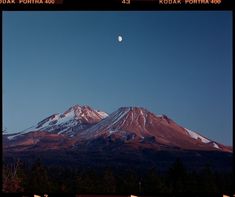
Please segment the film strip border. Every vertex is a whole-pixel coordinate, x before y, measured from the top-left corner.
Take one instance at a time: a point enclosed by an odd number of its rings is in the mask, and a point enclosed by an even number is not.
[[[62,9],[71,10],[192,10],[196,9],[201,10],[233,10],[232,1],[234,0],[0,0],[0,6],[2,10],[26,10],[37,9],[42,10],[47,9],[51,10],[52,9],[58,10]]]

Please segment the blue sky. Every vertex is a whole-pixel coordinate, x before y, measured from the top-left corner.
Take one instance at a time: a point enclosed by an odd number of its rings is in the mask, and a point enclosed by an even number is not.
[[[228,145],[232,145],[232,12],[224,11],[162,12],[158,11],[132,12],[81,12],[29,12],[3,12],[3,125],[9,133],[23,130],[54,113],[62,112],[71,106],[76,104],[87,105],[110,113],[122,106],[139,106],[144,107],[156,114],[165,114],[181,125],[204,135],[211,139]],[[119,43],[117,39],[118,35],[123,35],[123,42]]]

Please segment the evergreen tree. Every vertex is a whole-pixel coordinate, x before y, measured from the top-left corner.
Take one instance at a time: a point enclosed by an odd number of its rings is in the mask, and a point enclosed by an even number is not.
[[[77,176],[76,181],[76,186],[77,184],[76,190],[82,193],[101,193],[100,190],[100,183],[102,178],[97,176],[96,172],[92,170],[88,170],[90,171],[84,171],[81,176]]]
[[[18,159],[15,163],[3,166],[3,172],[2,183],[3,189],[2,187],[3,192],[23,192],[24,190],[25,185],[24,185],[26,177],[25,174],[23,167],[23,163],[19,160]]]
[[[170,168],[168,172],[167,179],[167,184],[169,191],[175,193],[184,192],[188,190],[187,177],[187,173],[186,169],[183,164],[179,158],[177,158],[175,162]]]
[[[28,188],[29,192],[47,193],[51,191],[50,187],[50,183],[47,172],[46,168],[43,166],[40,160],[37,160],[33,165],[30,174],[30,176],[28,184]]]
[[[120,191],[121,193],[134,194],[138,194],[139,192],[139,179],[135,171],[129,170],[128,171],[127,170],[123,176],[122,174],[120,178],[119,176],[119,184],[120,186],[119,185]]]
[[[200,185],[198,185],[200,178],[199,180],[199,176],[197,172],[195,171],[191,171],[193,172],[188,173],[187,183],[186,192],[194,193],[198,193],[199,191],[198,186]]]
[[[200,174],[199,186],[199,190],[204,193],[214,193],[218,192],[218,190],[216,184],[216,180],[215,180],[216,178],[214,174],[211,169],[210,165],[208,164],[206,164],[206,165],[202,170]]]
[[[106,169],[104,173],[103,183],[104,193],[115,193],[116,191],[116,178],[115,178],[111,169]]]
[[[162,180],[160,176],[155,169],[152,169],[148,171],[147,174],[142,181],[143,188],[142,189],[145,194],[155,194],[160,193],[164,191],[164,185]]]
[[[231,193],[235,193],[233,191],[235,187],[234,181],[233,180],[233,176],[232,172],[225,172],[223,173],[219,172],[221,173],[216,173],[215,176],[216,183],[218,191],[221,193],[227,194]]]

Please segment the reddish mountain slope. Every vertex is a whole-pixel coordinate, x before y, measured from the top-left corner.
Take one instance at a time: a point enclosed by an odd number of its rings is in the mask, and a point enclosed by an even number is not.
[[[109,137],[111,136],[116,138],[121,139],[136,146],[143,146],[149,144],[157,148],[163,148],[171,147],[189,150],[213,150],[226,151],[231,152],[231,149],[223,145],[208,139],[192,131],[182,127],[166,116],[165,115],[157,116],[147,110],[143,108],[133,107],[122,107],[98,123],[85,130],[79,134],[79,137],[84,140],[88,140],[103,137]]]
[[[228,147],[208,139],[197,133],[183,127],[179,125],[165,115],[158,116],[143,108],[135,107],[122,107],[108,116],[105,112],[101,112],[93,109],[88,106],[83,106],[75,105],[63,113],[59,114],[55,114],[41,121],[36,125],[22,132],[10,135],[3,135],[3,142],[4,148],[13,150],[15,148],[17,151],[31,149],[43,150],[50,149],[70,149],[77,145],[87,144],[87,142],[96,144],[93,148],[102,147],[103,145],[107,146],[107,144],[97,143],[97,140],[103,139],[100,142],[112,139],[112,142],[118,141],[133,148],[147,148],[157,150],[177,149],[180,150],[198,150],[213,151],[232,152],[231,147]]]

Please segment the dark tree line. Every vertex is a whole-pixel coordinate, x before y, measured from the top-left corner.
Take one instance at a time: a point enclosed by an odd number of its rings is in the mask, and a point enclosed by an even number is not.
[[[93,169],[75,169],[68,166],[60,166],[46,167],[39,159],[31,166],[27,165],[19,160],[12,164],[3,164],[3,192],[7,192],[52,193],[59,193],[63,192],[67,193],[112,194],[139,194],[146,195],[174,193],[232,193],[232,173],[220,173],[214,172],[208,164],[203,169],[198,172],[188,172],[182,163],[179,159],[164,173],[159,173],[157,169],[148,169],[145,173],[141,173],[132,169],[125,169],[119,171],[108,168],[102,170],[96,171]]]

